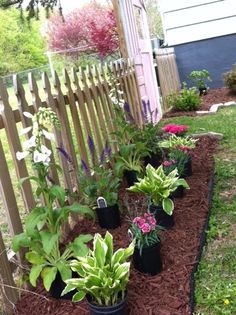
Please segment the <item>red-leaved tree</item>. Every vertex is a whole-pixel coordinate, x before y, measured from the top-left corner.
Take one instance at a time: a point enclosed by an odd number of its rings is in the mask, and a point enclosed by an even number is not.
[[[48,22],[47,33],[48,46],[51,51],[58,51],[81,47],[81,51],[86,52],[97,52],[102,58],[113,53],[118,49],[119,42],[114,13],[110,7],[100,5],[96,3],[92,3],[80,9],[77,9],[64,16],[64,22],[61,16],[57,15],[52,16]]]

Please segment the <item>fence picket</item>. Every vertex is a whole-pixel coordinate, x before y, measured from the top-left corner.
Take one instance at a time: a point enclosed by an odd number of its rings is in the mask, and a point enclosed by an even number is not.
[[[7,255],[7,252],[5,246],[3,242],[1,231],[0,232],[0,283],[0,291],[2,295],[4,304],[3,306],[4,308],[4,313],[2,314],[8,315],[12,315],[13,313],[14,304],[16,303],[19,297],[18,292],[15,288],[17,284],[15,284],[10,266]]]
[[[10,106],[8,99],[8,93],[4,85],[2,80],[0,80],[0,105],[2,108],[1,114],[6,132],[10,149],[14,163],[18,180],[25,177],[29,176],[24,159],[20,160],[20,161],[16,158],[16,154],[18,151],[22,151],[22,149],[14,117],[13,112]],[[33,194],[31,185],[29,181],[25,181],[21,187],[21,191],[25,206],[26,210],[29,212],[35,206],[35,202]]]
[[[56,102],[52,94],[51,89],[50,81],[49,81],[47,73],[43,73],[42,76],[43,86],[46,96],[46,100],[47,106],[51,108],[55,112],[57,112],[56,103]],[[73,191],[73,186],[71,182],[70,174],[67,161],[59,154],[60,163],[63,170],[63,175],[65,188],[71,190],[69,191]],[[64,146],[63,145],[63,140],[62,135],[60,130],[55,129],[56,142],[57,146],[58,147]]]
[[[77,142],[80,152],[80,156],[82,160],[86,162],[87,165],[89,165],[89,161],[86,148],[82,127],[79,117],[76,102],[74,93],[72,89],[71,84],[70,78],[66,69],[63,70],[63,71],[65,83],[67,90],[67,96],[69,100],[69,104],[72,118]]]
[[[32,96],[32,100],[35,113],[39,108],[44,106],[40,99],[38,91],[38,87],[35,79],[32,73],[29,73],[28,79],[29,83],[29,88]],[[59,179],[58,174],[56,168],[52,166],[50,170],[50,176],[57,185],[59,185]],[[53,166],[55,164],[55,160],[52,148],[51,142],[47,139],[45,139],[45,144],[48,149],[51,150],[52,153],[50,158]]]

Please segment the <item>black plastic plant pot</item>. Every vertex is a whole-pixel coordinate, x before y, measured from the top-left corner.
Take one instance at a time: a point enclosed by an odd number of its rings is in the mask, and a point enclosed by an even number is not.
[[[144,158],[144,163],[146,167],[149,164],[155,168],[156,168],[161,165],[161,163],[159,155],[152,152],[149,154],[151,155]]]
[[[149,211],[154,214],[155,218],[157,222],[157,224],[165,229],[171,229],[174,225],[174,220],[173,215],[169,215],[164,211],[162,206],[150,205],[149,207]]]
[[[137,248],[135,248],[133,256],[133,261],[135,269],[143,273],[153,276],[161,272],[162,270],[162,263],[160,251],[160,241],[152,246],[148,247],[143,247],[142,251],[140,256],[140,250]]]
[[[62,296],[61,295],[62,291],[65,289],[66,285],[67,284],[63,281],[59,272],[57,272],[55,280],[53,281],[50,289],[49,292],[52,297],[56,299],[72,300],[73,295],[78,292],[76,291],[78,290],[74,290]],[[72,277],[74,278],[78,277],[78,274],[76,272],[72,272]]]
[[[199,93],[202,97],[202,95],[206,95],[208,92],[208,91],[207,87],[199,87]]]
[[[101,208],[96,208],[96,211],[98,219],[99,224],[101,228],[110,229],[114,229],[120,226],[121,225],[120,214],[119,209],[117,204],[115,204],[115,205],[107,207]]]
[[[176,190],[175,191],[171,193],[171,197],[174,198],[182,198],[184,195],[184,187],[182,186],[178,186]]]
[[[112,306],[100,306],[96,304],[93,303],[92,300],[91,296],[89,295],[86,296],[90,312],[90,315],[126,315],[127,313],[126,309],[127,299],[127,292],[124,299],[125,300],[123,300],[116,304]]]
[[[134,185],[135,182],[137,182],[137,172],[135,171],[130,170],[126,170],[124,173],[124,175],[126,179],[127,183],[129,187]]]
[[[192,171],[192,159],[191,155],[187,161],[186,161],[184,165],[184,169],[183,172],[182,177],[188,177],[192,175],[193,174]]]

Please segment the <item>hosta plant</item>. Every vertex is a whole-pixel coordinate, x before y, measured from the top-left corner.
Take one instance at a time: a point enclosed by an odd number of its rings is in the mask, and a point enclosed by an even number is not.
[[[159,143],[160,147],[171,150],[175,149],[188,150],[193,150],[196,146],[197,139],[193,139],[193,138],[189,136],[185,137],[179,137],[173,134],[168,139],[164,140]]]
[[[189,79],[193,81],[195,87],[196,86],[199,90],[199,91],[204,90],[207,92],[208,88],[207,83],[207,81],[211,82],[212,81],[210,77],[209,72],[205,69],[204,69],[200,71],[196,70],[192,71],[189,76]]]
[[[113,236],[107,231],[104,239],[99,233],[94,235],[93,250],[90,250],[86,257],[79,257],[71,262],[71,267],[73,271],[78,273],[78,278],[66,280],[67,285],[62,294],[65,294],[75,289],[78,291],[73,297],[73,301],[76,302],[82,300],[87,294],[91,296],[93,302],[101,306],[110,306],[115,304],[124,299],[127,286],[129,280],[130,266],[130,262],[127,262],[128,258],[134,253],[135,240],[125,249],[121,248],[114,252],[113,247]]]
[[[175,169],[167,175],[165,173],[161,164],[157,169],[153,168],[149,163],[146,168],[146,173],[143,179],[139,178],[137,183],[136,183],[131,187],[127,189],[128,191],[135,192],[143,193],[148,196],[153,205],[162,206],[165,212],[170,215],[173,213],[174,208],[174,204],[170,197],[171,193],[176,190],[178,186],[183,186],[184,188],[188,188],[187,182],[183,179],[179,179],[178,175],[178,171],[179,170]]]
[[[53,141],[55,136],[49,131],[53,127],[58,128],[60,124],[55,113],[47,108],[40,108],[36,114],[24,113],[26,117],[32,119],[32,127],[25,128],[22,133],[26,133],[31,132],[31,137],[23,143],[24,152],[17,152],[17,158],[20,160],[28,156],[31,158],[32,165],[36,175],[21,179],[21,184],[26,180],[30,180],[36,182],[36,196],[38,198],[36,207],[29,213],[25,220],[25,228],[23,233],[16,235],[13,239],[13,249],[16,253],[22,247],[27,248],[26,254],[26,258],[31,265],[29,279],[32,285],[36,286],[37,279],[41,276],[45,289],[48,291],[58,272],[63,280],[67,279],[71,277],[71,271],[69,267],[69,260],[76,255],[85,255],[88,251],[86,243],[92,239],[92,235],[81,235],[68,245],[62,250],[60,244],[62,223],[68,219],[70,212],[75,212],[81,214],[87,214],[93,217],[95,216],[89,207],[76,203],[69,206],[66,193],[62,187],[55,185],[49,175],[50,167],[55,167],[60,170],[59,166],[51,163],[50,157],[52,152],[44,145],[46,139]]]

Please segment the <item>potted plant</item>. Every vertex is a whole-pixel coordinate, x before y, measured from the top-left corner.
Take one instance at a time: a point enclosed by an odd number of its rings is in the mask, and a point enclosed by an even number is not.
[[[129,143],[131,144],[121,145],[119,147],[119,152],[114,156],[115,158],[115,169],[118,174],[120,174],[124,173],[126,179],[128,184],[128,186],[132,186],[137,180],[137,175],[139,175],[142,171],[142,160],[145,155],[145,151],[146,153],[148,152],[145,148],[144,144],[140,143]]]
[[[167,175],[164,172],[162,165],[155,169],[150,165],[147,165],[146,169],[146,173],[143,179],[139,179],[132,187],[128,188],[128,191],[137,192],[143,193],[149,197],[151,203],[149,207],[149,211],[155,214],[155,218],[160,226],[166,228],[171,228],[174,224],[173,216],[174,204],[170,197],[172,192],[176,190],[178,186],[182,185],[187,188],[188,186],[187,182],[183,179],[179,179],[178,175],[178,171],[179,170],[175,169]]]
[[[35,287],[37,279],[41,276],[45,289],[49,291],[54,281],[58,281],[54,287],[56,291],[51,291],[51,295],[58,298],[65,285],[64,280],[71,277],[71,271],[69,265],[69,260],[77,255],[85,255],[88,251],[86,243],[92,239],[92,235],[80,235],[71,243],[63,247],[60,243],[62,223],[67,220],[70,212],[75,212],[81,214],[87,214],[93,217],[95,216],[89,207],[76,203],[68,205],[66,193],[62,187],[53,184],[49,176],[50,167],[60,167],[50,162],[51,151],[42,143],[47,139],[53,141],[54,135],[49,132],[48,128],[55,126],[59,128],[59,122],[55,113],[47,108],[41,108],[34,116],[29,113],[23,113],[29,118],[33,119],[33,126],[23,130],[23,133],[32,132],[31,138],[25,141],[23,145],[25,151],[16,153],[19,161],[29,155],[31,156],[32,165],[37,175],[22,179],[21,184],[26,180],[33,180],[37,184],[36,195],[39,200],[36,206],[28,215],[25,220],[25,231],[13,238],[13,249],[16,253],[22,247],[27,247],[26,258],[31,265],[29,276],[30,283]],[[39,201],[43,199],[43,204]],[[60,287],[61,291],[57,292]]]
[[[162,263],[160,251],[160,240],[159,233],[162,227],[158,226],[153,213],[145,212],[140,215],[140,210],[139,212],[135,217],[130,216],[131,226],[129,231],[129,235],[135,240],[135,247],[133,257],[133,261],[135,269],[139,271],[153,276],[161,272],[162,268]]]
[[[120,183],[120,178],[111,167],[109,162],[105,162],[100,159],[100,165],[95,166],[90,170],[86,164],[86,163],[82,161],[83,166],[79,175],[79,179],[81,191],[83,195],[83,203],[87,204],[90,208],[95,209],[98,219],[100,227],[108,229],[113,229],[118,227],[121,225],[120,214],[118,204],[118,190]]]
[[[176,154],[179,153],[179,156],[184,156],[185,161],[184,164],[184,170],[182,176],[184,177],[191,176],[192,174],[192,152],[196,146],[197,139],[194,139],[189,136],[185,137],[179,137],[173,134],[168,139],[161,141],[159,145],[163,148],[168,150],[168,154],[175,150]]]
[[[72,279],[66,280],[67,285],[62,294],[65,294],[73,290],[77,290],[77,293],[73,297],[73,302],[81,301],[82,299],[86,297],[91,314],[96,315],[106,314],[121,315],[126,315],[127,291],[127,285],[129,280],[130,264],[127,260],[133,253],[135,244],[134,240],[127,249],[119,248],[115,253],[113,249],[113,236],[107,231],[104,239],[99,233],[94,235],[93,250],[90,250],[87,256],[83,257],[79,257],[71,262],[71,267],[73,271],[77,272],[78,276],[76,279]]]
[[[171,172],[177,167],[179,178],[184,178],[185,174],[185,166],[187,162],[188,158],[188,156],[181,150],[175,150],[170,152],[168,159],[165,159],[163,163],[162,163],[165,174],[167,175]],[[180,198],[184,196],[184,194],[185,188],[182,186],[178,186],[176,190],[171,193],[171,196],[174,198]],[[189,189],[189,188],[190,187],[186,188]]]
[[[189,79],[193,81],[195,87],[196,86],[198,88],[200,95],[204,95],[207,94],[209,87],[208,87],[206,82],[208,81],[210,82],[212,81],[210,77],[209,72],[205,69],[204,69],[200,71],[195,70],[190,73],[189,78]]]

